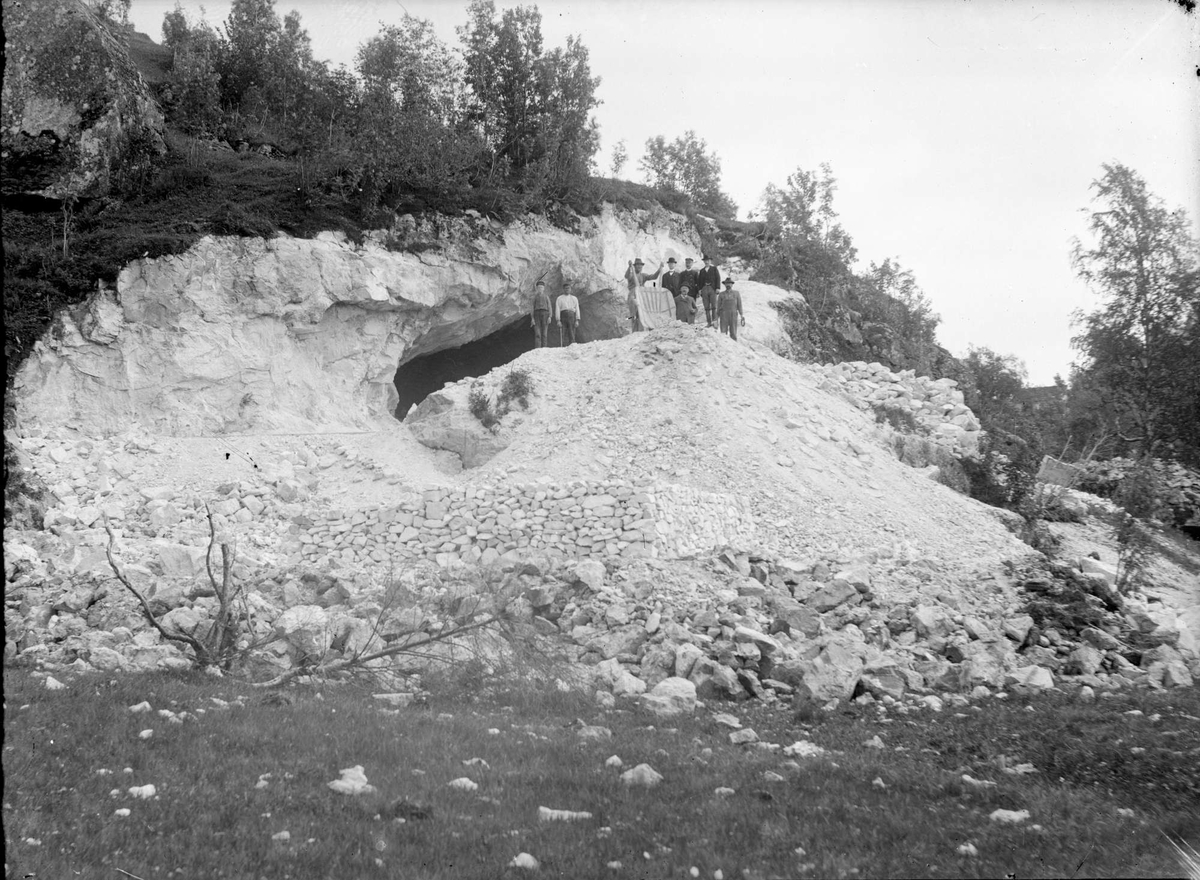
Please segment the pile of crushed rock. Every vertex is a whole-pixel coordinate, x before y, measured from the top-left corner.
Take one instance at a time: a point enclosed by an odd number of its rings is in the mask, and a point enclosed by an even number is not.
[[[6,659],[83,671],[187,666],[188,658],[149,629],[107,565],[108,521],[123,569],[170,625],[195,634],[210,625],[216,603],[207,577],[208,513],[219,539],[237,545],[234,577],[246,587],[251,635],[276,637],[263,660],[282,671],[422,633],[436,633],[506,606],[520,631],[612,695],[639,694],[669,678],[686,680],[708,699],[892,700],[941,692],[984,693],[1015,686],[1102,688],[1187,685],[1200,670],[1196,627],[1170,605],[1134,596],[1118,612],[1104,610],[1116,575],[1111,563],[1080,557],[1051,571],[1007,530],[1002,516],[895,460],[887,428],[873,419],[871,401],[899,400],[920,414],[962,424],[943,435],[961,439],[973,420],[951,388],[871,367],[835,370],[798,365],[702,328],[681,326],[599,343],[531,352],[474,384],[493,396],[510,370],[527,369],[534,389],[526,408],[516,407],[496,428],[497,451],[478,467],[462,470],[460,458],[417,445],[411,425],[386,425],[377,434],[190,438],[152,436],[137,428],[109,438],[70,433],[16,439],[54,495],[44,531],[5,531]],[[520,486],[567,498],[572,484],[618,479],[632,486],[677,486],[708,497],[735,496],[756,525],[749,546],[697,548],[676,541],[639,555],[532,546],[526,535],[509,535],[472,565],[451,557],[403,561],[351,554],[313,559],[304,540],[327,531],[333,509],[344,528],[388,529],[380,514],[409,499],[450,498],[483,484],[498,498]],[[1073,582],[1095,613],[1085,627],[1050,626],[1028,614],[1029,587],[1047,593]],[[439,392],[451,413],[472,382]],[[446,645],[502,658],[503,645]],[[398,525],[420,531],[428,517]]]

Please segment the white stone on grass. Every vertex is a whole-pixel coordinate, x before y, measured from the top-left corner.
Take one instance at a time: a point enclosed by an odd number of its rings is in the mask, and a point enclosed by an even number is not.
[[[864,742],[864,746],[869,748],[880,749],[886,748],[885,747],[884,743],[878,735],[876,735],[870,739]]]
[[[368,783],[363,768],[360,764],[353,767],[340,770],[341,778],[327,783],[328,788],[338,793],[349,796],[356,796],[375,792],[376,788]]]
[[[972,857],[978,856],[978,850],[974,845],[968,842],[959,846],[956,851],[961,855]]]
[[[461,777],[448,782],[448,787],[464,791],[474,791],[479,788],[478,784],[469,778],[465,777]]]
[[[270,836],[272,841],[281,842],[285,842],[290,841],[290,831],[284,830]]]
[[[825,755],[825,750],[819,746],[809,741],[799,740],[783,749],[783,755],[790,757],[819,757]]]
[[[148,799],[153,798],[156,794],[156,787],[152,784],[146,784],[146,785],[130,787],[127,792],[130,796],[141,799]]]
[[[742,725],[741,721],[734,715],[726,713],[717,713],[713,715],[713,721],[718,724],[735,730],[740,729]]]
[[[542,822],[555,821],[579,821],[591,819],[593,816],[592,812],[573,811],[548,808],[544,806],[539,806],[538,811],[538,820]]]
[[[714,795],[718,797],[728,797],[735,794],[735,789],[727,787],[719,787],[714,790]]]
[[[153,729],[147,729],[140,731],[138,735],[141,740],[147,740],[153,737],[154,733]]]
[[[582,728],[577,732],[580,739],[612,739],[612,733],[610,729],[600,726],[588,725]]]
[[[1001,809],[997,809],[989,815],[991,821],[1007,824],[1017,824],[1025,821],[1030,818],[1030,813],[1026,810],[1020,810],[1016,811]]]
[[[974,787],[994,787],[998,784],[993,781],[978,780],[967,774],[963,774],[961,777],[962,781],[967,784]]]
[[[122,818],[127,817],[131,815],[131,810],[128,808],[120,808],[114,811],[114,816]]]
[[[650,787],[658,785],[663,780],[663,776],[655,771],[650,765],[643,763],[620,775],[622,781],[629,786],[638,785]]]
[[[148,701],[144,701],[129,707],[129,712],[136,714],[147,713],[153,709],[151,705]]]
[[[530,870],[538,870],[540,865],[537,859],[528,853],[522,852],[512,859],[509,864],[509,867]]]
[[[62,690],[67,688],[67,686],[52,676],[47,676],[44,686],[48,690]]]
[[[728,735],[731,744],[738,745],[753,743],[757,742],[759,738],[756,732],[751,727],[746,729],[736,730]]]
[[[616,755],[612,755],[606,760],[605,765],[610,768],[620,769],[624,765],[622,759]]]

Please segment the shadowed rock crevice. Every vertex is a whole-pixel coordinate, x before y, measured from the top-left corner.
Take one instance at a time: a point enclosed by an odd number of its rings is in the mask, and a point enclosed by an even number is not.
[[[534,348],[534,333],[528,316],[522,316],[488,335],[458,347],[448,348],[419,357],[400,365],[393,380],[400,399],[395,412],[396,418],[403,420],[409,409],[446,384],[470,377],[480,376],[515,359],[525,352]],[[552,333],[552,339],[557,342],[557,333]]]

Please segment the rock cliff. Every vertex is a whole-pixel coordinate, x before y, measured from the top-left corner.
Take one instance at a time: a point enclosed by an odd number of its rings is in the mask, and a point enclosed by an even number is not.
[[[396,368],[419,357],[482,339],[526,317],[534,281],[543,277],[552,296],[569,290],[581,298],[581,341],[616,337],[628,332],[624,272],[629,259],[640,255],[653,265],[669,256],[698,255],[699,243],[683,219],[606,211],[598,217],[582,219],[576,235],[533,216],[505,227],[477,216],[401,220],[395,229],[370,235],[358,245],[333,232],[308,241],[281,236],[268,240],[206,237],[182,255],[137,261],[121,272],[113,289],[102,289],[74,311],[63,313],[23,366],[14,383],[19,426],[29,432],[67,423],[95,433],[116,432],[135,420],[160,433],[181,434],[357,428],[394,413]],[[778,336],[781,331],[765,305],[761,333]]]

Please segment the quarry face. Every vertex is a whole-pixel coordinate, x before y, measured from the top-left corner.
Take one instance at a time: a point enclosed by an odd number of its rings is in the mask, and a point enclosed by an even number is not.
[[[643,218],[609,212],[583,220],[576,235],[532,218],[504,227],[479,217],[440,220],[435,228],[406,217],[393,230],[369,236],[358,246],[333,233],[312,240],[204,238],[183,255],[134,262],[121,272],[114,287],[102,289],[75,311],[62,315],[22,368],[14,384],[19,430],[35,432],[60,424],[99,434],[116,433],[136,422],[161,434],[215,434],[254,431],[359,429],[394,415],[403,394],[406,405],[417,401],[396,372],[403,365],[475,343],[473,371],[499,365],[533,343],[533,333],[519,334],[535,281],[544,280],[552,297],[569,290],[581,300],[580,341],[614,338],[628,331],[624,270],[629,259],[644,254],[652,261],[698,253],[699,243],[678,223],[647,224]],[[454,378],[457,367],[433,364],[414,386],[431,390],[443,373]]]

